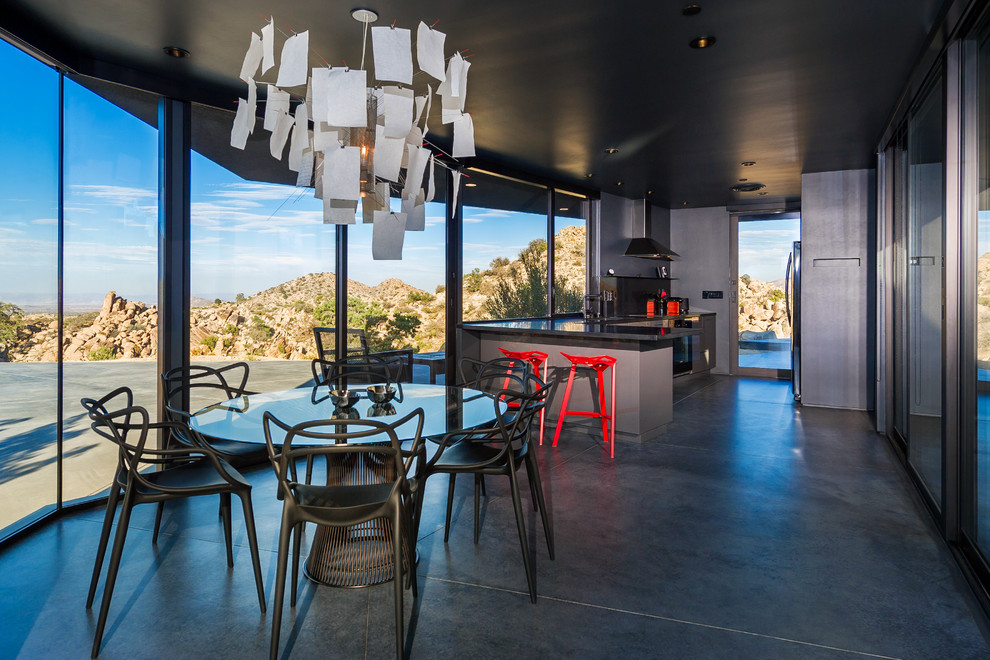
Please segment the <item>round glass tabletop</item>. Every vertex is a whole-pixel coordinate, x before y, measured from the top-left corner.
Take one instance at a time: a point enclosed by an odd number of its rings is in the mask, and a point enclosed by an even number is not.
[[[288,426],[314,420],[347,419],[372,419],[386,423],[393,423],[421,406],[425,414],[423,437],[436,437],[452,431],[490,424],[495,420],[496,404],[504,412],[505,404],[477,390],[439,385],[396,383],[398,393],[388,404],[377,405],[370,401],[365,386],[358,386],[361,397],[351,408],[336,408],[331,400],[327,386],[310,387],[247,395],[209,406],[193,414],[190,425],[207,437],[244,442],[264,444],[263,416],[266,411]],[[411,422],[397,428],[399,439],[407,439],[415,433],[415,425]],[[295,445],[305,444],[305,438],[300,437],[293,441]]]

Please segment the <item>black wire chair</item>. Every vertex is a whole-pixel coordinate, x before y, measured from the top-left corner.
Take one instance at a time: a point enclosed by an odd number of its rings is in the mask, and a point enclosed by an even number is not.
[[[188,413],[209,405],[256,393],[246,389],[250,369],[244,361],[217,368],[201,365],[192,365],[174,368],[161,375],[162,390],[164,398],[166,419],[184,422],[188,420]],[[234,440],[207,438],[210,447],[226,461],[235,467],[242,468],[264,463],[267,459],[265,447],[256,443],[239,442]],[[181,433],[174,433],[172,439],[183,446],[196,447],[195,443]],[[185,407],[185,402],[189,402],[189,411]]]
[[[546,384],[531,374],[524,380],[512,375],[500,374],[516,382],[516,389],[503,389],[492,396],[496,420],[495,428],[459,430],[445,435],[440,439],[436,453],[422,466],[420,479],[425,483],[433,474],[449,474],[444,541],[448,540],[456,474],[475,474],[475,518],[474,525],[475,543],[478,543],[479,495],[479,475],[501,475],[508,476],[531,601],[535,603],[537,597],[530,559],[516,471],[525,463],[535,508],[541,513],[550,559],[554,559],[554,543],[549,523],[537,461],[530,445],[530,431],[533,422],[550,397],[557,382]],[[415,521],[421,520],[422,497],[418,497]]]
[[[391,577],[395,583],[395,613],[396,655],[401,658],[404,650],[403,615],[403,566],[408,570],[409,583],[415,598],[418,592],[414,554],[414,526],[411,516],[419,483],[406,478],[418,456],[425,413],[419,408],[392,425],[372,420],[335,419],[306,422],[295,426],[286,425],[269,413],[264,414],[264,429],[269,456],[279,482],[279,496],[283,501],[276,576],[270,657],[277,659],[290,537],[292,542],[292,566],[290,606],[295,607],[302,528],[309,522],[339,530],[340,534],[331,534],[325,538],[343,544],[348,542],[348,529],[361,525],[360,536],[367,539],[370,533],[393,547],[391,568],[371,562],[372,555],[379,556],[376,549],[363,546],[343,558],[349,564],[342,564],[340,555],[325,548],[311,548],[310,567],[315,562],[322,574],[334,576],[351,586],[385,581]],[[298,482],[295,469],[297,461],[325,455],[329,464],[327,486]],[[417,427],[412,440],[413,448],[406,459],[395,429],[411,422]],[[308,444],[293,446],[298,439],[302,439]]]
[[[383,361],[389,364],[392,371],[392,381],[397,382],[412,382],[413,353],[412,349],[401,349],[371,352],[364,329],[346,329],[347,343],[345,359],[350,360],[354,359],[361,360],[375,359]],[[336,329],[332,327],[314,327],[314,338],[316,346],[318,359],[330,362],[340,361],[334,350]]]
[[[199,434],[177,422],[150,423],[147,409],[133,405],[133,394],[129,388],[121,387],[99,399],[84,398],[80,401],[92,420],[91,426],[95,432],[118,446],[118,463],[111,487],[86,604],[87,609],[92,607],[118,502],[123,498],[107,572],[92,653],[94,659],[99,652],[132,510],[136,505],[199,496],[220,495],[228,567],[233,565],[230,507],[232,493],[241,499],[261,611],[265,612],[265,599],[251,499],[251,484],[237,471],[201,440]],[[156,449],[147,446],[150,431],[159,429],[186,437],[199,446]],[[156,466],[158,470],[142,473],[141,467]],[[157,540],[157,526],[152,542]]]

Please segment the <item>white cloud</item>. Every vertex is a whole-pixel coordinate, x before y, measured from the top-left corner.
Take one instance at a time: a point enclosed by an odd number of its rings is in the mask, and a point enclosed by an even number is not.
[[[158,194],[157,190],[109,185],[79,185],[70,186],[71,192],[87,197],[91,197],[107,201],[108,203],[128,205],[134,204],[141,200],[152,198],[157,198]]]
[[[255,183],[246,182],[244,183],[231,183],[208,195],[238,201],[250,200],[259,201],[285,200],[295,196],[303,196],[309,189],[277,184]]]

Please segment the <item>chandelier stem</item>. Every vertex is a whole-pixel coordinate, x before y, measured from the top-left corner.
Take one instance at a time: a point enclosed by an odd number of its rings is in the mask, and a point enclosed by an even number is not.
[[[366,44],[368,31],[369,21],[363,21],[363,25],[362,52],[362,56],[360,69],[365,71],[365,64]]]

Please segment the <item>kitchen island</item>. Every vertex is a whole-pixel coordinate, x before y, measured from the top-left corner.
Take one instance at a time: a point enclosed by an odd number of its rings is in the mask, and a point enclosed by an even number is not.
[[[515,351],[538,350],[549,354],[548,378],[561,380],[558,391],[547,412],[547,443],[552,438],[570,365],[560,352],[581,356],[607,354],[617,359],[616,390],[616,436],[624,439],[645,440],[656,436],[672,418],[672,381],[675,370],[675,352],[680,370],[684,373],[706,371],[715,361],[706,346],[705,338],[714,337],[714,314],[700,311],[676,316],[637,317],[591,320],[576,318],[536,319],[462,323],[460,327],[461,356],[484,360],[502,357],[499,348]],[[571,395],[570,409],[598,410],[596,385],[589,369],[579,369]],[[597,420],[586,421],[568,417],[561,436],[563,443],[568,426],[586,425],[594,431]]]

